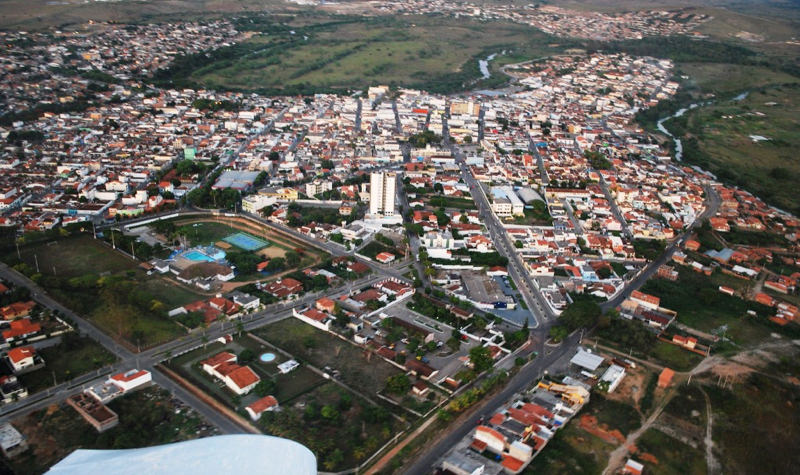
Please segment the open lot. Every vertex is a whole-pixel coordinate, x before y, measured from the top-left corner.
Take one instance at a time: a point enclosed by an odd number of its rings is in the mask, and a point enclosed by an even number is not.
[[[56,383],[61,383],[114,362],[116,358],[98,343],[87,337],[81,337],[70,333],[62,336],[59,344],[37,350],[37,352],[45,361],[45,367],[19,376],[20,383],[27,388],[29,393],[37,392],[52,386]]]
[[[707,473],[706,463],[703,452],[672,437],[657,429],[651,428],[644,433],[637,441],[637,460],[643,460],[643,454],[650,454],[655,460],[645,462],[649,473],[661,475],[680,473],[701,475]]]
[[[368,351],[363,350],[332,335],[326,333],[296,319],[290,318],[266,326],[254,331],[256,335],[320,369],[327,367],[340,372],[339,380],[370,398],[384,388],[387,377],[401,373],[400,369],[393,366]]]
[[[572,473],[579,474],[600,474],[607,464],[610,453],[614,450],[614,446],[605,442],[599,438],[589,434],[578,427],[577,420],[573,420],[565,427],[557,432],[553,438],[544,449],[530,464],[523,473],[527,475]]]
[[[213,88],[229,88],[270,92],[306,92],[337,89],[342,90],[360,89],[373,84],[395,84],[442,92],[463,89],[480,77],[476,60],[502,50],[520,55],[525,59],[543,55],[554,50],[551,38],[540,31],[523,25],[498,22],[479,22],[462,18],[421,16],[396,18],[348,18],[334,21],[321,17],[317,24],[297,23],[279,24],[267,17],[257,17],[243,23],[241,28],[259,32],[241,44],[221,52],[218,60],[198,60],[182,69],[190,72],[187,80]]]
[[[756,373],[739,379],[727,389],[722,389],[714,384],[704,387],[711,400],[712,411],[714,415],[713,438],[723,455],[721,459],[723,473],[789,473],[800,461],[796,448],[800,442],[800,415],[796,408],[796,402],[800,396],[800,391],[797,386]]]
[[[755,303],[745,301],[737,297],[728,296],[718,291],[719,285],[728,285],[727,277],[718,271],[710,277],[679,267],[679,281],[673,282],[662,279],[650,279],[641,290],[647,293],[660,297],[662,306],[676,311],[678,322],[704,332],[722,332],[736,344],[743,345],[753,345],[769,337],[771,332],[781,330],[773,327],[766,318],[748,316],[746,312],[750,308],[761,312],[761,306]]]
[[[201,295],[168,279],[154,275],[149,276],[138,267],[138,263],[85,234],[62,239],[20,247],[21,260],[31,272],[30,277],[66,306],[92,321],[108,333],[133,348],[142,348],[167,341],[183,333],[182,329],[165,315],[168,309],[199,299]],[[21,263],[16,252],[11,252],[2,257],[9,265]],[[37,260],[40,272],[35,272]]]

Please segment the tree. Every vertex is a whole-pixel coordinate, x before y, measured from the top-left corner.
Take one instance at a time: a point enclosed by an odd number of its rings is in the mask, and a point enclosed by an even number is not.
[[[340,449],[334,449],[331,453],[325,460],[323,464],[326,469],[327,470],[331,471],[344,461],[344,455]]]
[[[570,332],[582,327],[590,327],[594,326],[602,312],[597,303],[587,296],[580,296],[560,315],[559,320],[566,328]]]
[[[563,341],[568,335],[568,331],[564,326],[558,325],[550,328],[549,335],[552,340],[556,342]]]
[[[476,372],[480,373],[489,369],[493,366],[493,361],[489,349],[483,346],[479,346],[471,349],[469,353],[470,361],[473,366],[473,368]]]
[[[401,395],[407,393],[411,387],[411,383],[407,375],[403,373],[399,373],[388,377],[386,383],[386,387],[388,391],[394,394]]]
[[[458,351],[459,350],[461,345],[461,340],[456,337],[452,337],[448,339],[446,343],[449,348],[454,352]]]
[[[339,412],[334,406],[330,405],[324,405],[321,410],[320,413],[323,418],[330,420],[335,420],[339,418]]]
[[[243,364],[245,364],[251,362],[255,358],[255,354],[253,350],[249,348],[246,348],[240,352],[238,356],[238,361]]]
[[[260,397],[264,397],[273,393],[276,388],[276,384],[274,380],[270,379],[261,379],[256,385],[253,390]]]

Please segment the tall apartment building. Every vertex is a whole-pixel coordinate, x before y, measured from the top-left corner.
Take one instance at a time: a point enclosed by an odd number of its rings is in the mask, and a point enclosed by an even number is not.
[[[392,172],[371,172],[370,203],[370,214],[374,215],[393,216],[395,208],[395,199],[396,173]]]

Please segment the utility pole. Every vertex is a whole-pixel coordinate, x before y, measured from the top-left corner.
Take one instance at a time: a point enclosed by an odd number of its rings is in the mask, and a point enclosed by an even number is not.
[[[21,256],[19,248],[19,242],[15,240],[16,248],[18,256],[18,259],[21,260]]]
[[[35,259],[36,271],[38,273],[40,272],[39,268],[38,257],[35,253],[34,255]]]

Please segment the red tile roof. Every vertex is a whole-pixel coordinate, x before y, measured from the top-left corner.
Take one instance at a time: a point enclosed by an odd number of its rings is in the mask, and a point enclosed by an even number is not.
[[[36,352],[34,348],[30,346],[22,347],[13,348],[8,351],[8,356],[10,360],[14,363],[18,363],[24,359],[35,356]]]
[[[262,413],[268,409],[277,406],[278,402],[276,398],[271,395],[269,395],[257,400],[246,407],[251,409],[254,413],[258,414]]]
[[[245,367],[240,367],[227,375],[232,381],[235,385],[241,389],[245,388],[251,385],[260,381],[259,377],[252,369],[247,366],[243,366]]]

